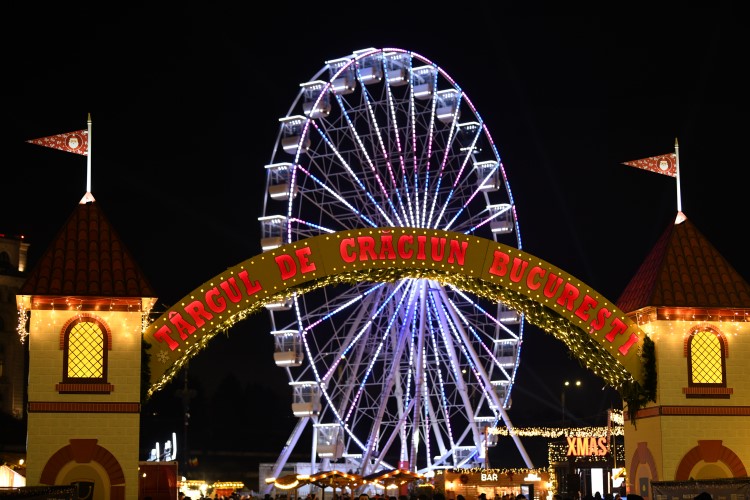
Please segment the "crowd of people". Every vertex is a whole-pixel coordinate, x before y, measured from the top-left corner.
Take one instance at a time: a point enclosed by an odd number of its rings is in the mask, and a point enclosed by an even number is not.
[[[446,500],[445,494],[437,492],[429,496],[424,493],[401,494],[397,496],[391,495],[362,493],[353,497],[348,493],[344,492],[343,494],[334,494],[332,500]],[[643,496],[636,494],[628,494],[625,499],[618,493],[607,493],[603,495],[599,492],[583,495],[578,492],[572,496],[564,496],[558,493],[553,494],[552,500],[645,500]],[[208,497],[212,500],[258,500],[250,496],[231,495],[227,497]],[[506,494],[501,496],[496,495],[494,500],[530,500],[523,494],[514,495]],[[692,499],[695,500],[712,500],[712,496],[706,492],[701,492]],[[308,493],[302,500],[320,500],[315,493]],[[284,500],[281,498],[275,498],[267,493],[262,500]],[[485,493],[480,493],[476,500],[488,500]],[[194,500],[180,493],[179,500]],[[467,500],[464,495],[458,494],[455,500]]]

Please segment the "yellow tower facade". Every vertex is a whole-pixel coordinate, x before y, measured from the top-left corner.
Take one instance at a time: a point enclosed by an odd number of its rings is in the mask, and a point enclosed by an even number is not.
[[[628,492],[653,499],[652,482],[702,481],[747,478],[750,456],[750,365],[746,362],[750,354],[750,286],[683,215],[679,214],[676,223],[669,227],[618,301],[618,306],[636,321],[653,342],[654,350],[651,370],[655,377],[656,397],[637,412],[634,419],[626,418],[624,429]]]
[[[96,500],[137,499],[140,426],[142,333],[147,316],[155,300],[149,286],[95,202],[82,200],[17,295],[18,310],[27,320],[29,351],[27,456],[26,462],[27,486],[76,485],[80,495]]]

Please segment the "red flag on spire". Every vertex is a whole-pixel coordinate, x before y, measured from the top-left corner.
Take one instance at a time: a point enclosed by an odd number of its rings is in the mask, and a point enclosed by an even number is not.
[[[38,145],[87,156],[88,154],[88,130],[77,131],[50,136],[29,140],[27,142]]]
[[[631,166],[673,177],[677,177],[677,157],[676,153],[672,153],[663,155],[641,159],[622,163],[625,165]]]

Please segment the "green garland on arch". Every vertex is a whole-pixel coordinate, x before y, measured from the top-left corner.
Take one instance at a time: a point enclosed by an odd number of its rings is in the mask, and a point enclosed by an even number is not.
[[[311,281],[296,287],[291,287],[275,295],[267,297],[264,302],[257,302],[233,316],[202,337],[200,342],[190,347],[182,358],[167,370],[160,380],[151,385],[143,399],[144,401],[167,384],[189,359],[206,347],[210,339],[220,332],[227,334],[232,325],[259,311],[265,303],[305,293],[322,287],[365,282],[395,282],[403,278],[431,279],[464,290],[493,301],[500,301],[523,314],[526,320],[562,342],[583,367],[591,371],[620,393],[627,407],[630,420],[634,425],[637,412],[650,401],[655,401],[656,387],[656,372],[653,341],[646,336],[641,354],[644,364],[644,386],[634,380],[631,374],[598,342],[589,335],[581,334],[581,330],[573,323],[553,310],[514,290],[455,272],[433,269],[413,269],[403,267],[360,269]],[[148,366],[149,354],[144,347],[143,365]],[[149,380],[149,373],[142,373],[143,380]]]

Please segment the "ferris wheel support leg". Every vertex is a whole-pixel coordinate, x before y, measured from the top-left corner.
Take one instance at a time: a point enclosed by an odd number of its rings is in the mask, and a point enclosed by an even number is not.
[[[300,437],[310,418],[307,417],[300,418],[292,432],[284,448],[278,458],[274,466],[272,474],[275,479],[283,469],[291,453]],[[270,494],[273,488],[273,483],[262,485],[262,494]]]
[[[534,469],[533,464],[517,434],[512,432],[513,426],[504,408],[502,403],[497,397],[494,391],[490,391],[493,402],[510,432],[512,438],[523,458],[527,468]],[[467,337],[466,331],[461,327],[461,323],[452,307],[448,307],[449,314],[453,317],[453,320],[457,326],[465,344],[471,355],[486,387],[490,387],[491,383],[483,366],[479,361],[479,358],[475,351],[471,342]],[[446,305],[451,303],[444,289],[440,286],[439,291]]]
[[[436,293],[432,295],[432,299],[435,303],[435,309],[443,329],[447,332],[451,329],[449,322],[445,315],[445,310],[449,307],[444,308],[439,305],[442,303],[442,298],[437,292],[441,286],[440,284],[434,281],[430,281],[431,287],[431,291]],[[463,377],[456,373],[455,378],[458,388],[458,392],[465,408],[471,408],[472,406],[468,393],[467,387]],[[450,358],[452,367],[458,367],[459,365],[456,353],[457,348],[449,334],[444,337],[448,347],[447,352]],[[445,456],[448,450],[442,444],[440,456]],[[455,448],[455,441],[451,440],[450,446],[451,450]]]
[[[422,411],[424,387],[423,373],[424,369],[423,363],[421,359],[416,363],[415,378],[415,399],[418,401],[413,410],[413,420],[415,429],[419,429],[422,425],[420,412]],[[419,290],[419,308],[420,322],[424,325],[426,314],[426,281],[421,279]],[[418,441],[412,439],[410,444],[411,448],[409,459],[411,463],[417,463]],[[424,335],[419,335],[417,341],[417,352],[420,353],[424,352]],[[429,459],[429,449],[425,454]],[[415,438],[420,434],[415,433]]]

